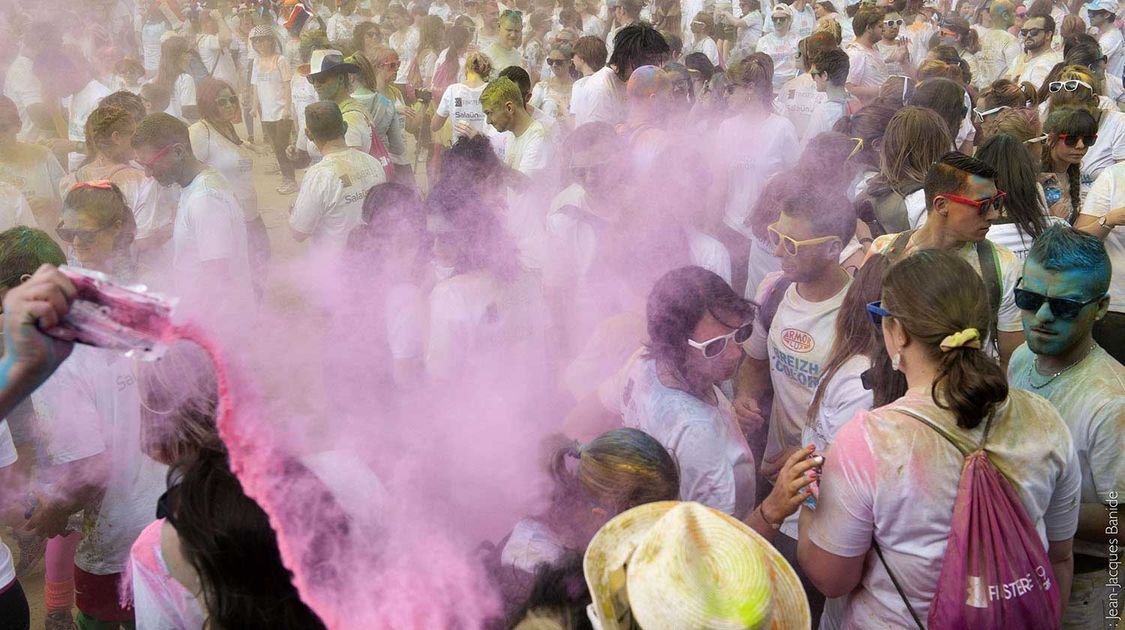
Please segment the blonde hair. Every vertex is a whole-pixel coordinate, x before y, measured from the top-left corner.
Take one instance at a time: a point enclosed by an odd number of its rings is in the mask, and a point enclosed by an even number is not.
[[[825,32],[833,36],[838,46],[842,41],[842,29],[840,24],[836,19],[826,16],[817,20],[814,28],[814,32]]]
[[[551,465],[552,475],[565,494],[591,497],[616,514],[646,503],[667,500],[676,500],[679,496],[679,471],[675,461],[663,446],[648,434],[633,428],[619,428],[602,434],[586,445],[575,443],[559,448],[553,455]],[[577,469],[573,473],[567,469],[566,462],[568,458],[578,459]]]
[[[92,162],[100,152],[102,147],[106,146],[113,133],[122,131],[130,125],[136,124],[131,114],[125,109],[109,105],[99,105],[88,117],[85,126],[85,136],[87,144],[87,158],[84,164]]]
[[[1073,80],[1081,81],[1093,87],[1093,92],[1080,84],[1075,91],[1062,90],[1050,94],[1049,101],[1051,111],[1063,107],[1075,107],[1087,109],[1097,118],[1099,114],[1099,96],[1104,91],[1101,83],[1088,67],[1072,65],[1064,67],[1055,80],[1063,82]]]
[[[492,62],[487,55],[479,51],[469,52],[466,58],[464,68],[467,74],[471,72],[481,78],[486,80],[492,75],[493,69]]]

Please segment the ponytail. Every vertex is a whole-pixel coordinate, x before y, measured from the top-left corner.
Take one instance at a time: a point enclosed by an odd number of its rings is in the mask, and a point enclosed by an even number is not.
[[[984,285],[979,274],[966,262],[954,254],[940,250],[923,250],[901,259],[887,270],[883,285],[883,304],[905,331],[938,366],[931,388],[931,398],[937,406],[954,414],[959,428],[974,429],[995,410],[996,405],[1007,398],[1008,390],[1006,375],[997,362],[983,352],[980,331],[989,329],[991,304],[985,297]]]
[[[1024,81],[1019,84],[1019,88],[1023,95],[1025,100],[1025,107],[1030,108],[1036,108],[1040,103],[1040,98],[1036,86],[1030,82]]]
[[[931,389],[933,400],[938,406],[955,414],[959,428],[974,429],[994,410],[996,405],[1006,399],[1008,394],[1008,384],[1005,374],[998,364],[979,349],[963,348],[943,353],[937,375]]]

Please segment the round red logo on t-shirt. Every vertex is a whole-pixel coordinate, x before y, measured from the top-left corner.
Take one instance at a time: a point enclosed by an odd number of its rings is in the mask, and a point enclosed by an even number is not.
[[[781,340],[785,347],[795,352],[806,353],[812,350],[815,344],[812,336],[808,333],[799,329],[787,328],[781,332]]]

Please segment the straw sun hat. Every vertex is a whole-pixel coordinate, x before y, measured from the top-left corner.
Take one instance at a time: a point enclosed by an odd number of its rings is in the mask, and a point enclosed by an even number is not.
[[[584,574],[592,596],[591,619],[602,630],[628,630],[636,626],[648,630],[760,629],[807,630],[812,626],[808,602],[796,573],[771,544],[741,521],[697,503],[672,501],[645,504],[622,513],[601,528],[589,545],[584,560]]]

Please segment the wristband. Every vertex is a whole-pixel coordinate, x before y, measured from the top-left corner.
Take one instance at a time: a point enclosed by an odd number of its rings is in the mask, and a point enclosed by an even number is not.
[[[775,530],[779,530],[782,523],[773,523],[765,516],[763,508],[764,502],[758,505],[758,512],[760,517],[764,522]]]

